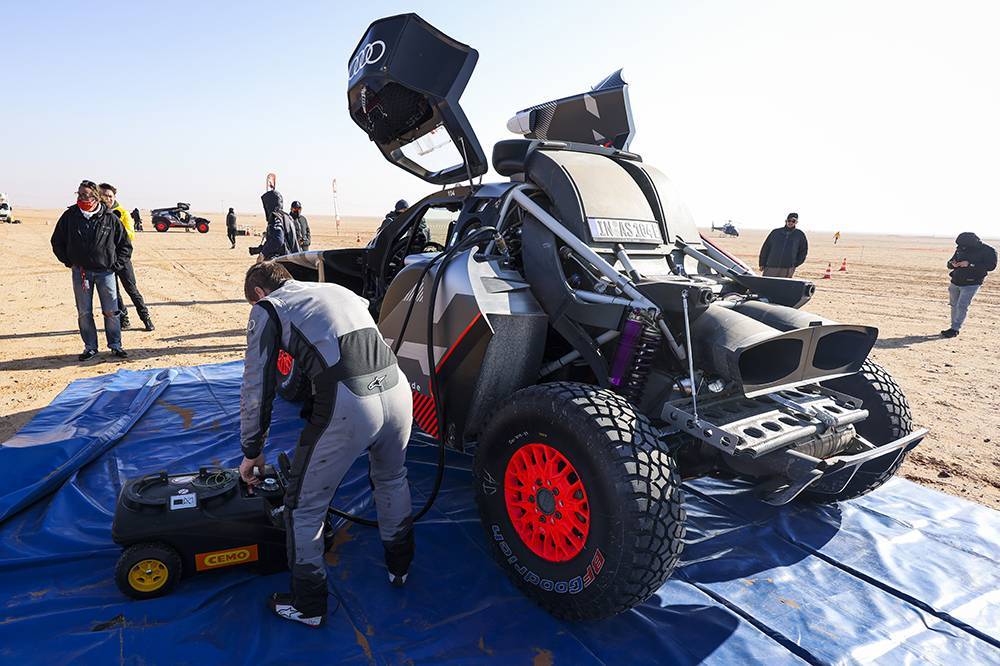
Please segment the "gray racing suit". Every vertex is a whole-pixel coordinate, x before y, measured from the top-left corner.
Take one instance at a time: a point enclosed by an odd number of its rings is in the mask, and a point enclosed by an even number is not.
[[[368,311],[366,301],[340,285],[289,281],[253,306],[248,323],[247,348],[241,395],[241,443],[245,456],[251,459],[261,454],[269,426],[276,385],[276,362],[279,348],[286,350],[313,383],[313,396],[303,413],[309,417],[295,450],[285,502],[288,553],[295,607],[307,617],[327,612],[326,570],[324,562],[323,528],[331,500],[348,468],[362,452],[369,450],[370,475],[387,564],[393,575],[405,574],[414,553],[410,493],[404,462],[412,421],[412,396],[407,380]]]

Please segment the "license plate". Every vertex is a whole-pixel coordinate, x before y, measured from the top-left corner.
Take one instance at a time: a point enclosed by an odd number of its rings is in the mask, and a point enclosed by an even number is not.
[[[594,218],[588,218],[588,223],[591,234],[593,240],[601,242],[626,242],[660,244],[664,241],[658,222],[652,221]]]

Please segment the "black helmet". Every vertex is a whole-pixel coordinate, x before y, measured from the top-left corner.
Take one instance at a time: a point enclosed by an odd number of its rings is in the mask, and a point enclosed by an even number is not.
[[[409,205],[406,200],[401,200],[397,201],[395,205],[394,210],[398,212],[409,208]]]
[[[300,210],[302,206],[300,202],[296,200],[292,202],[290,207],[293,208],[300,208]]]

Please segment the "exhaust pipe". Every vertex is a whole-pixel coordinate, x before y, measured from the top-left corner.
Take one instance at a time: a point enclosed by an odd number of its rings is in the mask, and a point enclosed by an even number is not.
[[[697,359],[702,365],[739,384],[747,397],[858,372],[877,338],[877,328],[839,324],[793,308],[757,302],[748,302],[732,308],[713,304],[693,323],[692,334]]]

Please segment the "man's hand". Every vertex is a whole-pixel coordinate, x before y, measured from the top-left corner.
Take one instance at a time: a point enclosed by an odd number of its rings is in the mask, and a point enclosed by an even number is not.
[[[263,473],[265,462],[265,456],[262,454],[253,459],[244,457],[239,467],[240,476],[247,485],[252,488],[260,483],[260,478],[254,475],[253,471],[256,466],[261,474]]]
[[[969,267],[969,261],[964,260],[962,261],[954,262],[954,266],[957,267]]]

